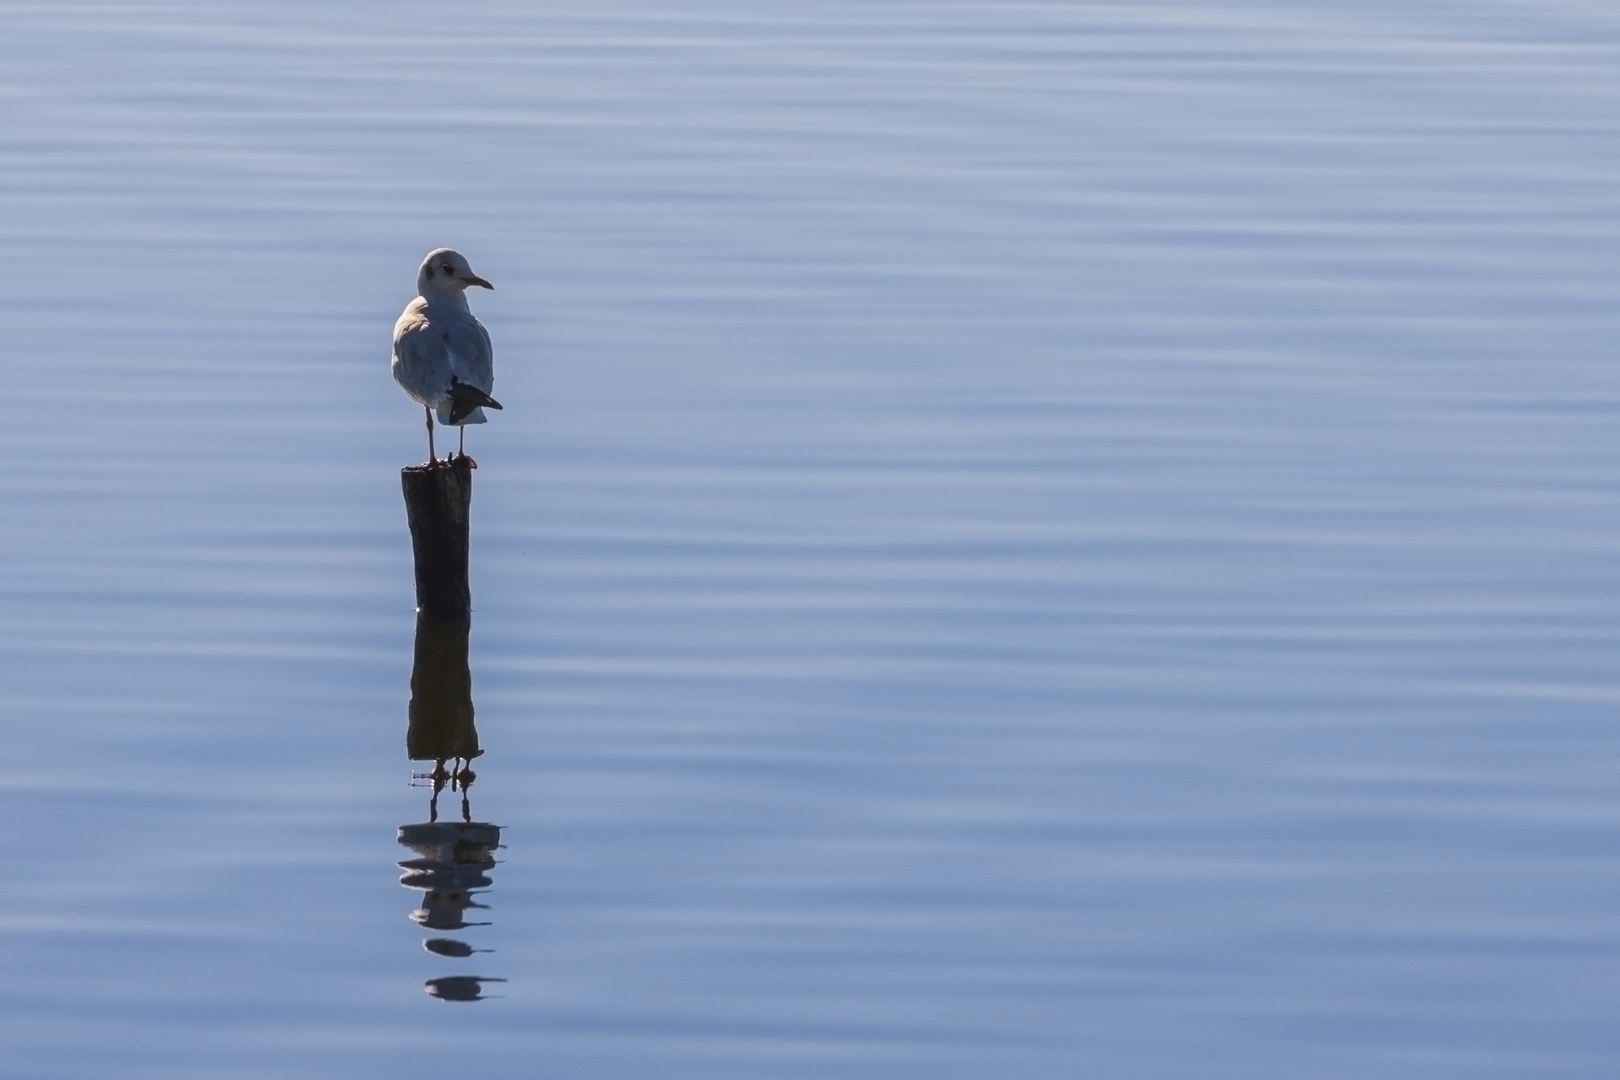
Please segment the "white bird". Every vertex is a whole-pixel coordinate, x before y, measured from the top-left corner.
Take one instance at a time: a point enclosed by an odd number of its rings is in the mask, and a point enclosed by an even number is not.
[[[493,386],[493,351],[488,333],[470,311],[464,291],[473,284],[493,290],[491,283],[473,273],[467,260],[455,250],[441,248],[429,253],[420,266],[417,281],[418,296],[407,305],[394,328],[391,370],[396,381],[412,399],[424,406],[431,464],[436,461],[433,433],[435,411],[441,424],[461,428],[461,451],[464,457],[464,425],[486,423],[483,407],[500,410],[502,406],[490,396]]]

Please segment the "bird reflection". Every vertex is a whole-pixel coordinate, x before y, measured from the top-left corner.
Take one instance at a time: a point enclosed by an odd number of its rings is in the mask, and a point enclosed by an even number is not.
[[[438,620],[418,615],[406,748],[411,761],[432,761],[432,771],[413,775],[413,782],[430,787],[428,821],[399,826],[397,841],[414,853],[414,857],[400,862],[402,886],[422,892],[419,908],[410,914],[413,922],[440,933],[490,925],[489,921],[469,920],[469,913],[488,910],[476,897],[493,884],[490,875],[501,840],[501,827],[473,820],[470,789],[476,778],[470,763],[482,755],[475,726],[468,649],[470,621],[466,619]],[[457,975],[427,980],[424,988],[429,995],[447,1001],[483,1001],[482,983],[506,981],[483,976]],[[431,937],[422,943],[425,950],[439,957],[465,958],[490,949],[477,949],[455,938]],[[460,797],[460,820],[440,820],[440,796],[447,790]]]
[[[486,996],[481,993],[483,983],[508,981],[498,978],[463,976],[451,976],[428,980],[425,986],[426,991],[432,996],[448,1001],[471,1001],[484,1000]]]
[[[467,957],[476,952],[490,952],[494,950],[482,949],[475,949],[464,943],[450,938],[430,938],[423,941],[423,946],[427,951],[440,955],[461,958]]]

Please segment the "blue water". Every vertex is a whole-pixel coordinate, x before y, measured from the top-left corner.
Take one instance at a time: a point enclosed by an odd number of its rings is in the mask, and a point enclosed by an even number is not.
[[[0,11],[0,294],[9,421],[0,428],[0,698],[6,719],[3,1071],[28,1078],[513,1077],[1606,1077],[1620,1065],[1620,722],[1620,366],[1619,12],[1604,3],[1073,3],[557,4],[57,3]],[[496,343],[498,414],[467,437],[475,458],[471,674],[482,748],[466,816],[502,827],[465,929],[424,928],[397,830],[428,821],[430,793],[404,746],[416,622],[398,469],[425,455],[420,417],[387,376],[388,334],[426,250],[455,245],[497,289],[471,298]],[[451,957],[421,947],[444,937],[487,952]],[[461,820],[460,791],[444,791],[440,821]]]

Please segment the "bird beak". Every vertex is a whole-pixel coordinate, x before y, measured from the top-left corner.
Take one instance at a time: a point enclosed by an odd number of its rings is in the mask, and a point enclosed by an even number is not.
[[[461,279],[469,285],[477,285],[493,291],[493,285],[486,280],[476,275],[469,275]]]

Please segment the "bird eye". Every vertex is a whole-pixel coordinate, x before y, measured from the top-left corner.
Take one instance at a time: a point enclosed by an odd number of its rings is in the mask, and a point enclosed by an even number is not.
[[[442,268],[443,273],[448,275],[453,273],[453,267],[449,264],[445,264]]]

